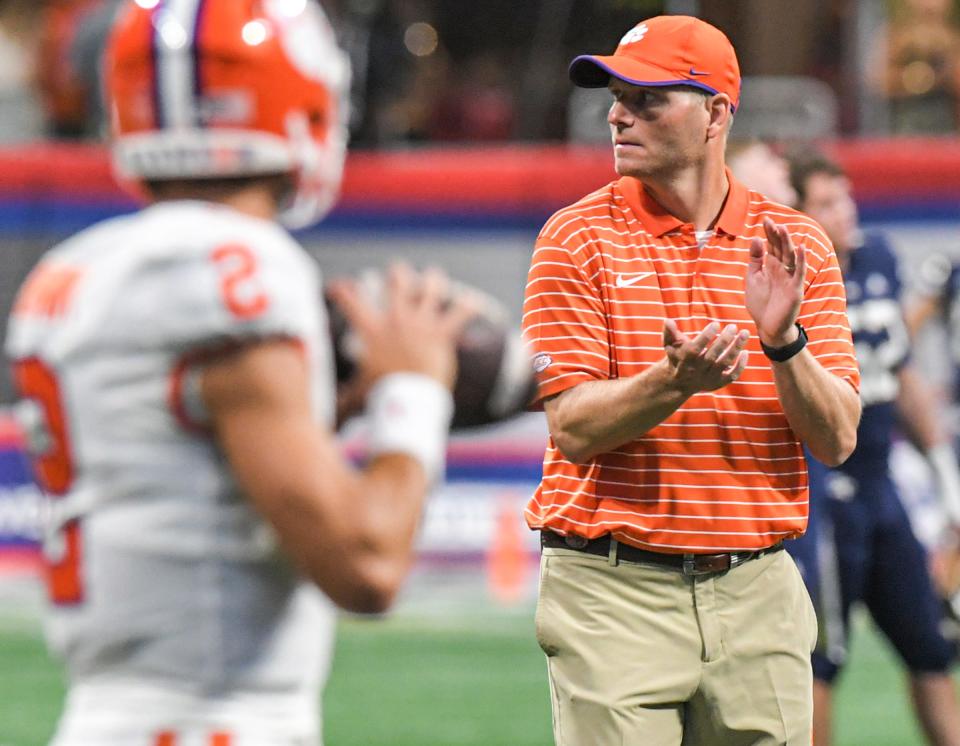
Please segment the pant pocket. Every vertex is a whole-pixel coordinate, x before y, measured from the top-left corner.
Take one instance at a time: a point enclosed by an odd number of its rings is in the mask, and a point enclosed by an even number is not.
[[[806,620],[808,636],[811,654],[816,649],[819,633],[819,623],[816,613],[816,609],[805,582],[796,562],[788,553],[784,552],[791,567],[791,573],[795,587],[795,592],[798,602],[799,609],[803,614],[802,618]]]
[[[547,555],[541,555],[541,561],[538,594],[534,621],[536,640],[542,651],[549,657],[556,656],[558,649],[555,637],[550,634],[550,614],[546,607],[549,605],[549,586],[551,558]]]

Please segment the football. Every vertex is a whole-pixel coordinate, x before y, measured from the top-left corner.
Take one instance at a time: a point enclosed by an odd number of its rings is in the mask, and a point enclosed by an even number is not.
[[[500,422],[521,413],[534,396],[536,385],[532,364],[518,328],[510,324],[505,309],[496,299],[462,283],[450,282],[450,298],[468,292],[479,299],[478,312],[465,326],[457,345],[458,370],[453,393],[455,407],[452,428],[457,430]],[[348,384],[357,373],[359,349],[346,317],[329,297],[325,297],[335,361],[338,386]],[[380,275],[368,272],[360,281],[373,301],[380,295],[382,286]]]

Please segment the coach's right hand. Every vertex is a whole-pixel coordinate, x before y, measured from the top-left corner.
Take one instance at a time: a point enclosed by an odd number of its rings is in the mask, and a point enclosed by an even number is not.
[[[676,385],[689,395],[699,392],[716,390],[738,379],[746,366],[749,355],[745,348],[750,333],[730,323],[721,330],[719,322],[711,322],[698,334],[692,338],[680,331],[675,321],[668,318],[664,320],[663,343],[667,358],[672,368]]]

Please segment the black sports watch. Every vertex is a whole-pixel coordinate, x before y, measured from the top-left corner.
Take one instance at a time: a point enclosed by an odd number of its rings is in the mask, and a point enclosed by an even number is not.
[[[791,343],[787,345],[779,347],[772,347],[768,346],[761,341],[761,347],[766,357],[775,362],[785,362],[803,350],[807,343],[808,338],[804,328],[798,321],[795,325],[799,333],[798,338]]]

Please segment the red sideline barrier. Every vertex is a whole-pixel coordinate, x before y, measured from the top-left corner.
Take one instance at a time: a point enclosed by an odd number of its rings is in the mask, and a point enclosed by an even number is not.
[[[98,146],[46,144],[28,145],[30,146],[0,148],[0,197],[29,197],[46,195],[64,197],[72,195],[85,198],[115,200],[125,196],[114,180],[107,155],[103,148]]]
[[[614,178],[610,148],[555,145],[511,146],[478,148],[436,148],[351,153],[346,171],[341,206],[350,209],[377,210],[429,205],[436,209],[488,211],[492,208],[520,212],[544,206],[554,209],[577,199]],[[851,174],[859,198],[894,202],[897,198],[960,195],[960,138],[842,140],[825,146]],[[0,198],[41,197],[93,200],[125,200],[125,194],[113,181],[106,152],[98,146],[44,145],[0,149]]]
[[[858,200],[894,200],[898,197],[960,194],[960,137],[943,138],[878,139],[842,141],[826,146],[826,150],[839,161],[851,177]]]
[[[586,194],[616,178],[611,151],[607,149],[557,146],[525,147],[514,146],[498,148],[412,151],[385,153],[356,153],[348,160],[341,204],[360,207],[370,201],[399,208],[430,204],[441,210],[447,205],[475,208],[479,211],[506,206],[516,213],[534,210],[544,205],[556,207],[578,200]]]
[[[591,148],[567,148],[562,146],[511,147],[484,149],[435,149],[352,153],[344,177],[340,205],[349,208],[398,208],[429,204],[442,210],[445,204],[460,208],[472,206],[479,210],[508,206],[518,212],[538,205],[568,202],[614,178],[611,153]],[[113,179],[106,151],[96,146],[41,145],[0,149],[0,197],[42,197],[124,200],[130,197]]]

